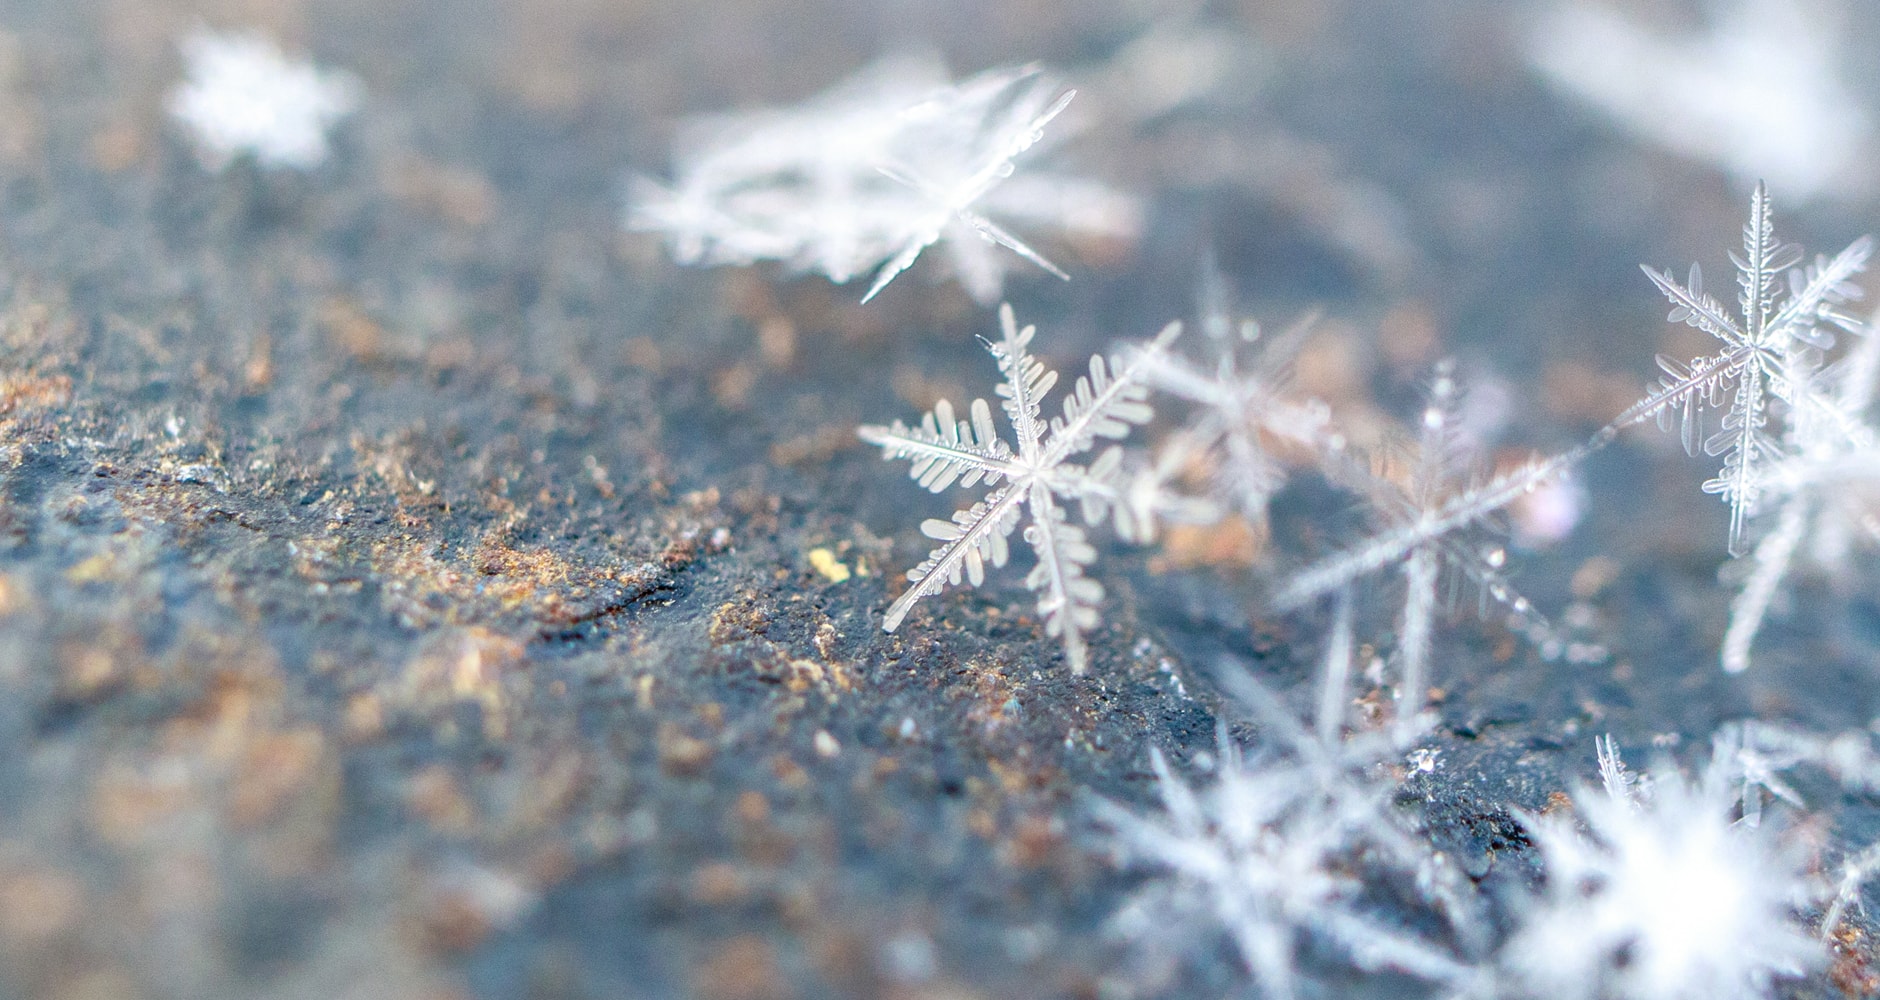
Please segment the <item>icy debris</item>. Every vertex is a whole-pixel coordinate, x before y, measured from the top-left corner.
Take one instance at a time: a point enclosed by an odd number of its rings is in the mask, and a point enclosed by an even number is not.
[[[329,155],[328,133],[337,123],[357,109],[363,88],[352,74],[322,69],[308,61],[291,59],[273,41],[258,33],[229,33],[201,30],[183,39],[180,46],[185,62],[186,80],[171,93],[167,104],[170,114],[188,129],[204,167],[219,171],[246,153],[264,167],[309,170],[321,165]]]
[[[1094,182],[1016,168],[1018,158],[1045,137],[1043,133],[1073,97],[1034,66],[992,70],[954,85],[932,59],[899,56],[876,63],[842,84],[795,107],[716,116],[695,121],[684,130],[671,184],[636,177],[626,221],[629,229],[663,234],[680,263],[745,265],[775,259],[793,271],[821,273],[839,284],[872,274],[866,302],[934,243],[944,243],[955,274],[980,303],[997,302],[1008,265],[995,243],[1061,277],[1065,274],[1006,228],[1004,224],[1103,237],[1131,237],[1140,225],[1136,201]]]
[[[1723,0],[1705,5],[1713,11],[1707,32],[1680,35],[1655,31],[1607,4],[1582,2],[1559,3],[1537,22],[1528,41],[1528,61],[1554,86],[1603,111],[1625,127],[1664,147],[1718,166],[1741,182],[1765,179],[1802,200],[1828,194],[1858,168],[1871,137],[1870,113],[1839,75],[1836,16],[1826,3],[1800,3],[1795,0]]]

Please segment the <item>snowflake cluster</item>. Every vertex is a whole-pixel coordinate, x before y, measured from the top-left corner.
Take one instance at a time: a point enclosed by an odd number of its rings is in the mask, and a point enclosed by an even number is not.
[[[1424,766],[1415,745],[1431,721],[1421,710],[1444,579],[1470,585],[1547,656],[1565,643],[1507,577],[1505,550],[1491,539],[1499,515],[1638,422],[1678,422],[1686,447],[1721,457],[1723,469],[1706,487],[1731,507],[1730,549],[1747,567],[1723,648],[1726,668],[1742,670],[1758,625],[1798,552],[1833,566],[1859,539],[1880,540],[1878,433],[1869,423],[1880,344],[1845,308],[1870,249],[1866,240],[1813,262],[1776,240],[1766,191],[1756,189],[1737,265],[1740,309],[1733,316],[1705,292],[1697,268],[1685,282],[1645,269],[1675,307],[1671,316],[1716,338],[1716,352],[1685,361],[1662,359],[1659,385],[1579,447],[1481,475],[1462,427],[1462,390],[1451,366],[1438,364],[1426,404],[1403,447],[1355,448],[1319,403],[1292,394],[1286,364],[1299,328],[1267,340],[1253,324],[1231,324],[1219,304],[1203,309],[1202,361],[1171,349],[1172,331],[1093,370],[1060,420],[1041,425],[1037,400],[1056,378],[1029,354],[1030,335],[1004,309],[1000,393],[1018,444],[1001,440],[983,401],[963,420],[944,401],[917,427],[864,428],[863,435],[936,493],[956,483],[995,487],[986,499],[924,530],[941,543],[888,614],[893,629],[917,599],[1002,564],[1022,509],[1039,566],[1029,576],[1048,633],[1062,635],[1073,670],[1083,671],[1103,589],[1087,574],[1096,552],[1060,512],[1075,499],[1091,525],[1110,517],[1125,540],[1151,541],[1156,521],[1177,516],[1263,516],[1267,502],[1301,461],[1361,500],[1372,532],[1275,586],[1274,605],[1287,611],[1331,597],[1335,609],[1310,733],[1249,678],[1218,677],[1254,714],[1264,740],[1250,755],[1223,734],[1205,786],[1192,786],[1157,752],[1150,757],[1163,809],[1146,817],[1105,802],[1096,810],[1121,858],[1156,873],[1113,924],[1137,943],[1181,953],[1222,933],[1264,995],[1293,996],[1330,953],[1359,972],[1410,975],[1446,996],[1664,1000],[1769,996],[1776,983],[1823,967],[1829,952],[1807,922],[1816,913],[1824,936],[1844,920],[1880,867],[1880,845],[1846,855],[1830,878],[1788,769],[1811,763],[1864,795],[1880,788],[1880,755],[1848,736],[1829,741],[1747,723],[1718,733],[1710,762],[1694,779],[1668,768],[1636,777],[1608,741],[1599,748],[1603,789],[1575,793],[1571,807],[1524,819],[1545,875],[1543,885],[1512,908],[1492,943],[1477,894],[1392,808],[1396,773]],[[1354,594],[1369,577],[1401,575],[1404,595],[1394,641],[1398,711],[1388,728],[1349,718]],[[1057,443],[1092,419],[1118,440],[1148,421],[1151,391],[1176,401],[1188,417],[1150,458],[1130,458],[1116,445],[1090,464],[1064,461],[1087,450],[1098,435]],[[1374,895],[1394,878],[1416,886],[1415,900],[1447,923],[1438,936],[1384,919]],[[1106,422],[1107,385],[1124,405]],[[1203,487],[1198,499],[1174,495],[1178,483]],[[1853,335],[1852,346],[1837,353],[1835,333]]]
[[[1452,362],[1438,362],[1408,429],[1355,445],[1324,403],[1298,394],[1289,370],[1312,319],[1273,334],[1232,317],[1218,277],[1205,285],[1198,336],[1177,349],[1178,322],[1143,343],[1093,357],[1046,416],[1059,375],[1034,352],[1035,329],[1000,305],[998,339],[985,342],[1001,376],[991,401],[938,402],[916,422],[862,426],[859,436],[929,492],[975,491],[950,517],[921,524],[933,547],[884,614],[887,632],[948,586],[981,586],[1024,542],[1037,620],[1074,675],[1089,671],[1106,601],[1093,530],[1149,545],[1166,523],[1264,522],[1273,497],[1303,468],[1355,499],[1367,526],[1317,560],[1267,582],[1265,612],[1302,615],[1329,601],[1332,621],[1309,725],[1251,677],[1226,668],[1216,678],[1259,735],[1247,749],[1222,726],[1214,752],[1193,759],[1198,782],[1149,751],[1160,808],[1145,815],[1105,801],[1094,808],[1118,857],[1148,876],[1113,926],[1139,943],[1231,948],[1261,994],[1286,998],[1319,988],[1313,973],[1328,966],[1401,976],[1445,996],[1660,1000],[1758,998],[1828,962],[1828,938],[1856,917],[1862,889],[1880,874],[1880,847],[1827,851],[1792,772],[1812,768],[1849,795],[1880,795],[1880,755],[1865,732],[1826,737],[1752,721],[1722,728],[1702,769],[1630,772],[1609,737],[1597,745],[1599,787],[1583,786],[1544,813],[1520,815],[1542,877],[1493,900],[1460,874],[1397,806],[1408,774],[1438,767],[1428,735],[1438,617],[1462,589],[1547,658],[1597,659],[1598,644],[1569,645],[1512,582],[1501,518],[1631,426],[1654,420],[1720,465],[1702,488],[1728,505],[1727,570],[1737,584],[1719,654],[1726,672],[1743,671],[1798,562],[1846,574],[1859,544],[1880,545],[1880,335],[1850,311],[1874,244],[1864,239],[1815,259],[1777,238],[1768,190],[1756,184],[1735,265],[1735,309],[1710,294],[1695,264],[1684,278],[1644,268],[1680,322],[1715,342],[1695,358],[1664,358],[1650,392],[1577,447],[1484,472],[1480,442],[1464,431],[1463,386]],[[937,244],[968,293],[983,305],[998,302],[1013,256],[1067,278],[1019,232],[1129,239],[1140,227],[1136,201],[1097,183],[1032,167],[1075,95],[1034,65],[992,70],[954,83],[932,59],[888,58],[795,107],[719,115],[687,125],[668,181],[636,177],[625,225],[663,237],[681,264],[748,265],[766,261],[841,283],[867,279],[866,303]],[[1776,0],[1735,0],[1706,39],[1661,39],[1605,9],[1569,2],[1544,15],[1531,59],[1544,76],[1667,145],[1816,194],[1847,171],[1869,130],[1867,113],[1838,87],[1816,26]],[[248,156],[263,168],[315,169],[328,158],[330,132],[362,103],[358,79],[289,57],[263,36],[200,31],[181,42],[187,77],[166,103],[211,171]],[[1369,647],[1374,712],[1353,718],[1357,609],[1369,589],[1392,594],[1390,635]]]

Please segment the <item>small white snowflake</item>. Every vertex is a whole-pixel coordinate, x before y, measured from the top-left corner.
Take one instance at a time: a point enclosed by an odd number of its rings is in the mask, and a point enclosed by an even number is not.
[[[1009,304],[1000,308],[1001,341],[986,343],[1005,378],[996,390],[1014,437],[1012,444],[999,437],[988,402],[975,398],[964,421],[944,398],[913,428],[901,422],[859,428],[861,439],[881,448],[885,459],[911,461],[910,476],[931,492],[984,485],[990,489],[983,499],[943,520],[928,519],[921,531],[941,544],[907,576],[912,585],[888,608],[883,629],[893,632],[918,600],[964,580],[974,587],[983,583],[987,566],[1002,567],[1009,557],[1009,538],[1024,517],[1028,522],[1022,536],[1038,559],[1026,582],[1040,596],[1037,607],[1048,634],[1062,638],[1067,661],[1075,674],[1085,671],[1087,655],[1084,633],[1099,624],[1103,586],[1083,572],[1098,556],[1082,527],[1070,522],[1066,508],[1074,503],[1086,525],[1113,521],[1124,538],[1148,537],[1124,482],[1122,448],[1113,446],[1087,464],[1077,461],[1102,439],[1119,440],[1153,416],[1143,375],[1147,360],[1160,354],[1181,330],[1174,322],[1129,360],[1092,357],[1088,375],[1078,378],[1063,403],[1062,416],[1044,420],[1042,402],[1059,377],[1029,352],[1034,326],[1018,327]]]
[[[310,62],[289,59],[275,43],[257,33],[222,33],[204,30],[187,37],[179,44],[186,63],[186,79],[170,96],[167,109],[189,132],[205,167],[220,171],[242,154],[251,154],[261,166],[309,170],[321,165],[329,155],[329,129],[359,106],[361,86],[350,73],[323,70]]]

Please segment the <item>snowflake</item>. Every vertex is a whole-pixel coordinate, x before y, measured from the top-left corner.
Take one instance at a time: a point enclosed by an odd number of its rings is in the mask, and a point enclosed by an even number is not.
[[[923,534],[942,543],[907,576],[913,585],[889,607],[883,628],[893,632],[917,601],[965,578],[974,587],[983,583],[986,565],[1003,566],[1009,557],[1008,538],[1024,515],[1030,520],[1023,535],[1038,559],[1025,583],[1039,593],[1038,610],[1050,635],[1061,637],[1072,671],[1082,673],[1087,659],[1083,633],[1098,624],[1103,587],[1083,571],[1097,556],[1082,528],[1069,522],[1062,504],[1076,501],[1086,524],[1095,526],[1114,516],[1120,534],[1131,538],[1146,533],[1136,525],[1121,478],[1122,449],[1110,448],[1087,466],[1073,462],[1101,438],[1120,439],[1152,416],[1142,375],[1145,359],[1158,355],[1179,332],[1180,324],[1171,324],[1138,355],[1106,365],[1101,355],[1091,357],[1089,376],[1078,379],[1059,416],[1046,423],[1041,418],[1042,401],[1058,377],[1029,353],[1035,326],[1018,327],[1008,304],[1000,307],[1002,340],[988,345],[1005,379],[996,389],[1016,442],[1010,445],[997,434],[988,402],[975,398],[967,420],[959,420],[950,402],[942,399],[916,428],[900,423],[860,428],[862,439],[882,448],[885,459],[911,459],[911,477],[932,492],[940,493],[956,483],[967,489],[984,483],[992,492],[947,520],[931,519],[922,524]]]
[[[1663,36],[1602,4],[1558,4],[1537,22],[1529,44],[1529,60],[1551,84],[1609,113],[1618,122],[1663,146],[1712,163],[1743,180],[1765,178],[1805,199],[1827,194],[1857,170],[1872,128],[1867,110],[1837,74],[1836,16],[1792,0],[1725,0],[1709,5],[1718,12],[1708,32]]]
[[[1504,573],[1505,551],[1498,546],[1471,546],[1458,537],[1461,532],[1489,521],[1501,510],[1567,469],[1587,451],[1585,447],[1548,459],[1531,461],[1479,484],[1467,485],[1457,471],[1456,412],[1459,390],[1449,366],[1441,366],[1433,383],[1430,401],[1422,416],[1418,447],[1408,461],[1408,482],[1400,482],[1400,476],[1331,463],[1330,472],[1364,494],[1378,530],[1371,537],[1296,574],[1279,592],[1275,602],[1282,611],[1296,609],[1349,586],[1361,578],[1393,566],[1401,568],[1406,586],[1398,643],[1400,723],[1408,726],[1421,708],[1440,582],[1445,567],[1478,586],[1485,602],[1490,599],[1509,611],[1511,624],[1541,641],[1547,653],[1557,643],[1545,619],[1515,590]]]
[[[1328,410],[1315,400],[1299,400],[1290,392],[1290,364],[1314,318],[1309,315],[1275,336],[1263,338],[1260,326],[1252,321],[1233,323],[1229,317],[1227,295],[1218,273],[1209,267],[1203,280],[1201,329],[1213,356],[1209,365],[1172,354],[1162,354],[1148,361],[1146,377],[1156,389],[1190,402],[1198,412],[1169,448],[1182,458],[1200,458],[1214,471],[1214,494],[1252,520],[1263,520],[1268,500],[1285,480],[1284,451],[1311,455],[1342,450],[1345,440],[1331,428]]]
[[[358,107],[361,87],[351,74],[323,70],[308,62],[290,60],[275,43],[258,34],[199,31],[180,42],[188,78],[169,97],[168,110],[193,135],[201,161],[211,170],[221,170],[241,154],[251,154],[263,166],[307,170],[319,166],[329,156],[328,131]]]
[[[1268,740],[1259,758],[1249,762],[1222,729],[1210,787],[1197,791],[1175,774],[1158,751],[1150,751],[1163,810],[1143,817],[1111,802],[1097,802],[1098,819],[1112,831],[1113,843],[1123,857],[1167,873],[1149,883],[1117,916],[1112,925],[1141,944],[1159,944],[1166,935],[1184,942],[1211,940],[1195,933],[1197,925],[1226,933],[1264,996],[1289,997],[1295,994],[1295,957],[1305,940],[1326,941],[1364,972],[1396,971],[1462,990],[1482,984],[1484,973],[1452,951],[1366,910],[1359,860],[1374,879],[1409,874],[1438,908],[1445,910],[1458,937],[1475,944],[1473,930],[1480,926],[1461,879],[1396,819],[1389,804],[1394,786],[1373,776],[1401,754],[1402,743],[1375,732],[1329,743],[1307,732],[1252,677],[1236,674],[1230,688],[1252,708]]]
[[[1600,753],[1605,790],[1582,790],[1574,798],[1584,831],[1564,812],[1527,819],[1545,866],[1546,883],[1503,952],[1502,964],[1533,996],[1555,998],[1615,997],[1630,1000],[1719,1000],[1767,997],[1774,977],[1800,976],[1823,959],[1823,948],[1802,932],[1797,910],[1810,896],[1799,844],[1771,826],[1732,823],[1733,785],[1740,775],[1724,745],[1696,782],[1670,770],[1653,774],[1648,781],[1630,781],[1609,742]]]
[[[956,273],[977,301],[997,300],[1007,264],[992,248],[1002,245],[1059,277],[1066,276],[994,218],[1102,236],[1129,236],[1139,225],[1134,201],[1089,181],[1014,170],[1014,160],[1035,145],[1072,98],[1035,67],[994,70],[953,85],[932,60],[904,57],[883,61],[799,107],[708,118],[691,125],[671,186],[637,179],[627,220],[630,230],[664,233],[680,263],[739,264],[776,259],[795,271],[818,272],[841,284],[873,271],[867,302],[936,242],[945,241]]]
[[[1871,240],[1859,239],[1835,257],[1803,266],[1801,248],[1776,242],[1767,190],[1760,183],[1753,193],[1740,256],[1732,254],[1738,273],[1740,323],[1703,290],[1701,270],[1694,263],[1686,284],[1647,266],[1642,269],[1673,304],[1669,322],[1682,322],[1710,334],[1722,344],[1718,352],[1685,362],[1659,356],[1665,375],[1652,393],[1621,415],[1601,436],[1655,416],[1663,426],[1676,414],[1681,420],[1681,440],[1689,454],[1701,443],[1706,455],[1725,457],[1721,473],[1704,484],[1704,492],[1720,494],[1730,506],[1729,552],[1742,555],[1746,524],[1768,486],[1768,467],[1782,452],[1768,428],[1772,399],[1823,415],[1834,413],[1833,404],[1818,400],[1810,382],[1793,376],[1794,355],[1833,344],[1824,324],[1855,330],[1859,322],[1838,310],[1840,304],[1860,294],[1848,281],[1863,268],[1872,248]],[[1719,407],[1726,390],[1730,398],[1717,433],[1703,437],[1701,411]]]

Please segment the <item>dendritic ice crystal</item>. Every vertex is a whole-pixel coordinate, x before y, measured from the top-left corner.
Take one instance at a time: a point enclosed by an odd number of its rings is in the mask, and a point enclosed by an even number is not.
[[[180,43],[186,66],[186,80],[169,96],[168,112],[188,129],[204,166],[218,171],[243,154],[252,155],[261,166],[307,170],[320,166],[329,156],[328,134],[334,125],[357,109],[362,87],[351,74],[322,69],[307,61],[290,59],[274,42],[256,33],[222,33],[203,30],[187,37]]]
[[[1770,996],[1772,979],[1801,975],[1826,959],[1822,945],[1805,934],[1797,913],[1811,897],[1805,854],[1792,836],[1767,824],[1750,825],[1734,820],[1735,788],[1742,776],[1727,745],[1721,743],[1710,765],[1694,780],[1668,769],[1635,781],[1608,743],[1600,750],[1604,789],[1582,791],[1573,799],[1577,807],[1527,821],[1544,863],[1546,887],[1521,916],[1521,927],[1504,948],[1506,975],[1522,987],[1520,995],[1572,1000],[1612,997],[1642,1000],[1746,1000]]]
[[[1150,754],[1163,809],[1143,816],[1108,801],[1096,802],[1097,820],[1111,831],[1112,845],[1127,862],[1159,872],[1112,920],[1112,927],[1141,947],[1205,954],[1224,933],[1264,997],[1287,998],[1299,994],[1309,976],[1300,967],[1308,941],[1328,947],[1355,968],[1372,973],[1392,972],[1427,980],[1458,996],[1476,995],[1490,983],[1486,969],[1465,955],[1482,947],[1480,920],[1464,878],[1403,825],[1393,809],[1388,764],[1401,759],[1404,743],[1379,731],[1328,741],[1308,732],[1249,676],[1231,686],[1248,703],[1265,738],[1250,760],[1223,730],[1209,765],[1213,780],[1198,789],[1176,774],[1158,751]],[[1450,941],[1426,936],[1367,906],[1368,895],[1394,878],[1417,885],[1430,914],[1447,918]]]
[[[1687,323],[1719,341],[1716,352],[1685,361],[1659,356],[1664,374],[1658,387],[1614,421],[1608,431],[1656,417],[1662,426],[1677,418],[1685,450],[1724,458],[1719,474],[1704,484],[1704,491],[1720,495],[1730,507],[1729,550],[1733,556],[1745,552],[1746,527],[1769,487],[1770,468],[1783,454],[1782,444],[1769,428],[1773,404],[1831,419],[1833,404],[1823,399],[1811,380],[1798,374],[1797,356],[1833,346],[1831,327],[1859,331],[1859,321],[1838,307],[1861,294],[1850,280],[1863,269],[1874,245],[1868,238],[1857,240],[1837,255],[1804,264],[1801,247],[1777,242],[1767,189],[1759,183],[1753,193],[1741,254],[1731,254],[1737,270],[1740,318],[1731,316],[1717,300],[1704,291],[1701,268],[1694,264],[1685,283],[1650,267],[1642,268],[1673,305],[1667,321]],[[1706,436],[1702,418],[1705,410],[1722,410],[1718,430]]]
[[[1185,400],[1194,413],[1186,424],[1164,447],[1165,462],[1199,459],[1209,468],[1213,498],[1254,522],[1264,519],[1269,498],[1285,483],[1288,458],[1310,458],[1343,450],[1344,438],[1332,425],[1328,407],[1315,400],[1300,398],[1292,391],[1290,365],[1315,317],[1309,315],[1275,334],[1267,335],[1257,322],[1231,320],[1224,281],[1210,266],[1202,283],[1200,328],[1207,360],[1199,361],[1176,352],[1161,353],[1148,360],[1147,378],[1157,391]]]
[[[1856,346],[1835,364],[1823,366],[1820,351],[1800,351],[1789,357],[1790,380],[1809,389],[1804,400],[1789,415],[1780,455],[1771,463],[1764,484],[1767,502],[1773,509],[1770,526],[1740,558],[1741,583],[1733,603],[1721,653],[1725,670],[1736,673],[1750,666],[1752,646],[1774,598],[1799,555],[1830,571],[1846,571],[1855,543],[1880,544],[1880,436],[1870,422],[1876,378],[1880,376],[1880,338],[1870,330],[1857,340]]]
[[[963,579],[975,587],[984,581],[987,566],[1002,567],[1009,559],[1009,538],[1023,517],[1028,520],[1023,536],[1038,560],[1025,583],[1039,594],[1037,607],[1048,634],[1061,637],[1069,666],[1080,674],[1088,662],[1084,633],[1098,624],[1103,587],[1084,573],[1097,556],[1082,527],[1070,522],[1064,507],[1076,503],[1085,524],[1095,527],[1111,519],[1124,537],[1142,537],[1122,473],[1122,449],[1113,446],[1087,465],[1076,461],[1102,439],[1120,439],[1152,416],[1142,369],[1180,332],[1179,324],[1170,324],[1145,349],[1130,358],[1107,363],[1101,355],[1092,356],[1088,376],[1080,377],[1064,401],[1062,415],[1046,421],[1041,417],[1043,401],[1059,377],[1029,353],[1035,326],[1019,327],[1009,305],[1000,307],[1001,340],[987,344],[1004,378],[996,390],[1014,438],[1011,444],[998,435],[988,402],[975,398],[964,421],[944,399],[917,425],[863,426],[860,437],[883,450],[884,458],[911,460],[911,477],[932,492],[986,485],[991,492],[946,520],[928,519],[921,531],[941,544],[907,576],[912,585],[888,609],[883,628],[894,631],[917,601]]]
[[[1295,574],[1275,595],[1281,610],[1297,609],[1395,566],[1406,581],[1397,650],[1399,677],[1399,725],[1410,725],[1422,706],[1441,580],[1446,569],[1457,581],[1475,584],[1483,598],[1506,610],[1511,624],[1551,646],[1558,643],[1544,617],[1513,586],[1505,573],[1505,550],[1498,545],[1471,544],[1465,533],[1492,520],[1503,509],[1568,469],[1585,451],[1581,448],[1550,458],[1533,460],[1486,480],[1471,480],[1457,436],[1459,385],[1449,365],[1439,367],[1421,420],[1416,446],[1402,461],[1381,461],[1375,470],[1346,464],[1327,465],[1332,477],[1362,494],[1376,529],[1373,534]]]
[[[931,246],[943,242],[955,273],[975,300],[988,304],[998,299],[1008,263],[995,247],[1002,246],[1055,275],[1065,275],[1005,225],[1115,238],[1132,236],[1139,224],[1136,202],[1092,181],[1016,168],[1016,160],[1045,138],[1045,131],[1073,98],[1034,65],[989,71],[954,85],[932,59],[904,57],[883,60],[827,92],[798,106],[702,118],[684,129],[671,183],[636,178],[626,223],[629,229],[663,234],[680,263],[746,265],[772,259],[795,271],[820,273],[839,284],[872,274],[866,302]]]

